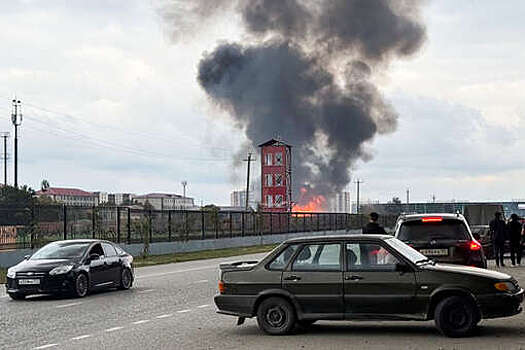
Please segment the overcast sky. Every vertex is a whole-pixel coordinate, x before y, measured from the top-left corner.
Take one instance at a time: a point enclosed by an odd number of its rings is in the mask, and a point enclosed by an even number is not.
[[[47,179],[51,185],[114,192],[182,192],[181,180],[188,180],[188,195],[206,203],[229,204],[229,193],[244,186],[244,168],[232,176],[232,159],[244,141],[243,134],[233,126],[227,115],[212,108],[196,81],[197,65],[204,51],[211,51],[220,40],[234,41],[242,37],[235,18],[224,18],[214,23],[203,23],[198,35],[178,37],[160,16],[161,0],[47,1],[0,1],[0,116],[0,131],[13,131],[10,121],[11,100],[15,94],[23,103],[24,120],[20,130],[19,182],[38,188],[42,179]],[[399,128],[394,134],[378,137],[367,146],[374,156],[372,160],[353,165],[352,175],[364,180],[362,192],[365,199],[386,201],[397,195],[405,200],[405,189],[411,188],[411,201],[429,201],[434,193],[438,200],[508,200],[525,197],[525,88],[525,28],[522,23],[525,12],[525,3],[521,1],[427,1],[423,14],[428,38],[422,50],[410,59],[394,62],[382,76],[377,85],[399,113]],[[11,162],[8,181],[13,178]],[[348,187],[354,198],[354,184]]]

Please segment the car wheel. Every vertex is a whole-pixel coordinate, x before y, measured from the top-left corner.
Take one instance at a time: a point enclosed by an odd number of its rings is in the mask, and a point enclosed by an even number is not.
[[[295,315],[295,311],[292,305],[284,299],[279,297],[272,297],[263,301],[259,306],[257,312],[257,321],[260,329],[266,333],[272,335],[284,335],[289,333],[294,329],[296,317]]]
[[[125,290],[130,289],[133,283],[131,271],[127,268],[125,268],[121,271],[121,275],[120,282],[118,288],[118,289]]]
[[[73,290],[74,295],[79,298],[85,297],[88,293],[89,287],[88,283],[89,283],[87,276],[83,273],[79,273],[76,278]]]
[[[17,301],[22,300],[24,300],[26,296],[26,295],[19,293],[8,293],[11,298],[12,299]]]
[[[435,310],[435,322],[437,327],[445,336],[452,337],[463,337],[470,334],[480,320],[479,313],[476,306],[468,298],[457,296],[451,296],[441,301],[437,306]]]

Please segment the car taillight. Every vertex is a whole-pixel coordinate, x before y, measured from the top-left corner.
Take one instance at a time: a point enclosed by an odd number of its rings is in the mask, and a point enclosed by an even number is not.
[[[470,250],[473,251],[477,251],[481,250],[482,247],[481,244],[476,241],[471,241],[469,245]]]
[[[220,280],[218,283],[218,289],[220,294],[223,294],[225,291],[225,286],[224,282]]]

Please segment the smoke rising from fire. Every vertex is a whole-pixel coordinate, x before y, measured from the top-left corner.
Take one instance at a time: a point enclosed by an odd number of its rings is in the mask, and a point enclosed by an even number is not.
[[[375,0],[254,0],[250,1],[215,1],[216,6],[204,12],[207,17],[233,11],[240,15],[248,36],[244,43],[221,43],[211,52],[206,52],[198,67],[198,81],[213,103],[229,113],[240,130],[244,131],[246,136],[253,146],[277,135],[293,146],[293,198],[298,199],[301,187],[307,190],[308,196],[301,195],[302,201],[308,201],[319,194],[328,195],[341,191],[350,181],[349,167],[358,159],[370,159],[363,146],[377,135],[393,132],[397,125],[397,114],[373,83],[374,73],[385,68],[392,59],[411,55],[421,47],[425,38],[425,29],[420,20],[420,1],[414,0],[395,1]],[[193,1],[195,8],[204,8],[205,0]]]

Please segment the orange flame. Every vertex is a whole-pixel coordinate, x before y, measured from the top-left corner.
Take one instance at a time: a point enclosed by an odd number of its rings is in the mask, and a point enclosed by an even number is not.
[[[303,205],[295,204],[292,209],[292,212],[306,213],[313,212],[323,212],[325,207],[326,199],[325,197],[321,195],[316,195],[318,196],[313,196],[312,198],[307,204]],[[301,188],[301,193],[304,193],[303,194],[307,191],[302,189]]]

